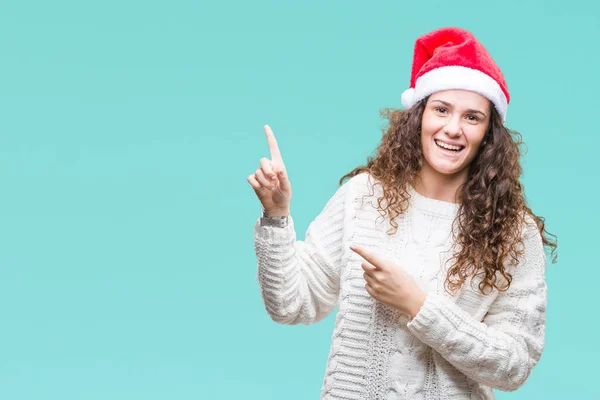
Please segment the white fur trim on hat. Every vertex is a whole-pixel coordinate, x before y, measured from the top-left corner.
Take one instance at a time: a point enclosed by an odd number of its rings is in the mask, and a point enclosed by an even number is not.
[[[504,122],[506,121],[507,103],[507,99],[499,84],[492,78],[486,74],[478,70],[461,66],[448,66],[434,69],[424,74],[417,79],[414,89],[410,88],[405,91],[402,95],[402,103],[405,109],[412,107],[415,103],[436,92],[444,90],[459,89],[472,91],[480,94],[492,102]]]
[[[402,105],[403,105],[405,109],[409,109],[413,105],[415,104],[414,97],[415,89],[411,88],[408,88],[402,93],[401,98]]]

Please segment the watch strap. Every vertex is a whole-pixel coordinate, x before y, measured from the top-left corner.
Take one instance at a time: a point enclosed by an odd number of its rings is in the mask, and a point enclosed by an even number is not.
[[[260,219],[260,226],[269,226],[274,227],[283,228],[287,226],[289,222],[289,216],[281,217],[273,217],[269,216],[266,214],[264,208],[262,211],[262,216]]]

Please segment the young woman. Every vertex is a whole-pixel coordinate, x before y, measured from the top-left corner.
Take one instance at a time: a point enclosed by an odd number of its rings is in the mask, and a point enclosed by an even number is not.
[[[544,345],[546,294],[544,244],[555,250],[556,244],[546,233],[543,221],[528,208],[520,182],[519,135],[504,127],[509,95],[503,75],[484,47],[467,30],[447,28],[428,33],[416,41],[410,88],[401,95],[405,110],[387,112],[389,126],[374,158],[342,177],[339,189],[308,228],[304,241],[297,241],[290,211],[291,187],[274,135],[267,125],[265,129],[272,159],[261,158],[259,169],[247,178],[263,206],[263,215],[255,225],[255,248],[258,260],[258,277],[265,308],[274,321],[287,324],[316,323],[338,307],[331,348],[322,390],[322,399],[494,399],[493,389],[511,391],[521,387],[540,358]]]

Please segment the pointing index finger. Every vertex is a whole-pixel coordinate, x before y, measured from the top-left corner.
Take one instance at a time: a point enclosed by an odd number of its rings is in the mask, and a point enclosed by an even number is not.
[[[370,252],[355,245],[351,245],[350,248],[353,251],[370,263],[377,268],[381,268],[382,264],[382,260],[381,260]]]
[[[282,167],[283,163],[279,148],[273,132],[269,125],[265,125],[264,128],[271,156],[272,161],[279,164]]]

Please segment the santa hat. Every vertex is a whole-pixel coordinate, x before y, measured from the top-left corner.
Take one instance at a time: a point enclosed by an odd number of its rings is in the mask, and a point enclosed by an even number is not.
[[[407,109],[426,97],[438,91],[452,89],[462,89],[477,92],[491,101],[505,123],[507,108],[510,98],[507,86],[501,71],[482,44],[468,31],[458,28],[442,28],[419,37],[415,43],[412,71],[409,89],[405,90],[401,97],[403,106]]]

